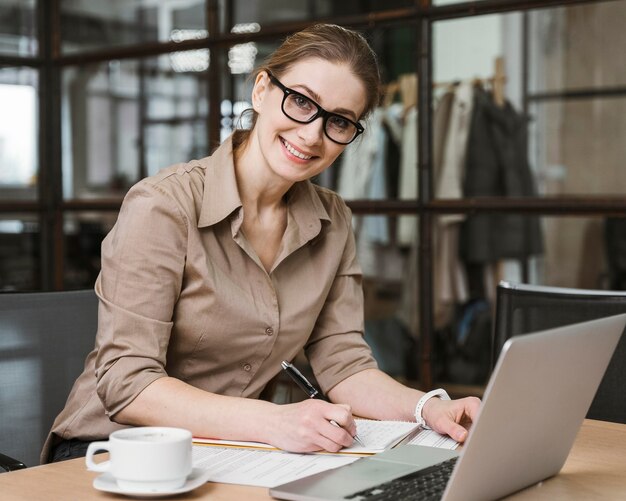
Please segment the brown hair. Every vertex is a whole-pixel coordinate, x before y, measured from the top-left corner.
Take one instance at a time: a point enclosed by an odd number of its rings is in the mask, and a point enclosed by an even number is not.
[[[334,24],[317,24],[288,36],[283,42],[255,72],[255,76],[264,71],[268,71],[278,78],[290,69],[294,64],[309,58],[318,58],[335,63],[342,63],[348,65],[355,76],[363,83],[366,93],[366,104],[363,114],[359,119],[365,118],[379,103],[381,92],[380,74],[376,55],[362,35],[356,32]],[[235,132],[234,143],[236,147],[247,141],[250,131],[240,129]],[[257,113],[251,110],[251,124],[253,129],[256,122]]]

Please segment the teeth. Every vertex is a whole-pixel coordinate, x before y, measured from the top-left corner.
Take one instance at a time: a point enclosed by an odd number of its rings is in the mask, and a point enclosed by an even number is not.
[[[287,141],[283,140],[283,143],[288,151],[298,158],[305,160],[307,160],[311,158],[311,156],[305,155],[302,153],[293,148]]]

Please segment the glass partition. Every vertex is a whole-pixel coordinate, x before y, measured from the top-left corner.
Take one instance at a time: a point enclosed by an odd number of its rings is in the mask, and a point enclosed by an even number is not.
[[[220,109],[220,140],[224,141],[232,132],[236,128],[246,128],[250,127],[249,115],[244,112],[252,108],[251,95],[254,82],[253,78],[256,68],[262,65],[264,60],[278,47],[280,41],[259,41],[236,44],[221,52],[219,56],[221,93]]]
[[[10,117],[10,120],[0,120],[0,200],[14,200],[35,199],[37,195],[38,153],[38,71],[30,68],[0,68],[0,108],[5,117]]]
[[[535,168],[538,187],[541,195],[546,196],[571,195],[606,195],[623,196],[626,191],[626,177],[623,163],[626,156],[626,147],[622,139],[626,134],[626,92],[623,97],[600,97],[585,99],[536,101],[530,107],[530,159]]]
[[[151,175],[172,164],[206,156],[209,152],[207,137],[208,104],[207,97],[208,88],[206,71],[209,65],[209,51],[204,49],[174,53],[140,62],[140,71],[145,71],[144,85],[145,117],[141,118],[142,127],[139,132],[143,135],[147,175]]]
[[[598,2],[529,12],[529,41],[530,69],[529,87],[531,92],[558,92],[567,90],[626,86],[626,67],[623,63],[626,37],[623,27],[626,20],[626,0]]]
[[[100,259],[101,242],[114,225],[117,218],[117,212],[79,212],[66,214],[64,219],[65,259],[63,280],[65,289],[77,289],[93,288],[101,266]]]
[[[434,96],[433,147],[434,189],[436,198],[523,197],[590,194],[597,195],[618,195],[624,192],[621,160],[626,152],[620,139],[626,132],[626,68],[618,63],[626,38],[621,22],[626,16],[626,1],[617,1],[530,11],[528,37],[530,58],[527,74],[523,67],[522,53],[524,24],[521,13],[480,16],[434,23]],[[584,87],[588,92],[583,95],[570,96],[567,91]],[[555,94],[536,96],[535,92],[551,91]]]
[[[416,362],[418,355],[419,312],[416,307],[418,303],[417,232],[418,220],[417,216],[353,215],[353,225],[357,247],[357,255],[363,274],[363,287],[365,306],[365,338],[370,346],[381,369],[392,376],[407,379],[417,379]]]
[[[66,68],[63,75],[63,190],[65,198],[120,196],[143,176],[150,175],[173,163],[207,155],[206,118],[208,110],[207,99],[206,69],[208,65],[208,52],[188,51],[139,60],[110,61],[106,63]]]
[[[162,42],[204,38],[208,35],[205,17],[205,0],[191,0],[172,2],[139,2],[124,0],[61,0],[61,44],[63,53],[74,53],[80,51],[132,45],[148,42]]]
[[[36,216],[16,214],[2,214],[0,218],[0,291],[38,291],[40,286],[39,277],[39,252],[40,246],[39,223]]]
[[[36,0],[3,0],[0,4],[0,54],[19,56],[36,56],[38,51],[37,36],[36,11]]]

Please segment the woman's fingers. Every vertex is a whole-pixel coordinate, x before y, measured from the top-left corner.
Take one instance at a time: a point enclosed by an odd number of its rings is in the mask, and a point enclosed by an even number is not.
[[[281,413],[280,420],[271,443],[283,449],[298,452],[307,452],[321,450],[336,452],[345,447],[349,447],[353,442],[353,437],[356,432],[356,425],[351,415],[349,406],[332,404],[321,400],[307,400],[300,403],[278,406]]]
[[[468,434],[466,427],[470,425],[477,417],[480,406],[480,400],[475,397],[467,397],[456,400],[441,400],[434,398],[429,400],[428,415],[424,414],[427,412],[426,407],[423,412],[427,423],[436,431],[440,433],[449,435],[458,442],[464,442]]]

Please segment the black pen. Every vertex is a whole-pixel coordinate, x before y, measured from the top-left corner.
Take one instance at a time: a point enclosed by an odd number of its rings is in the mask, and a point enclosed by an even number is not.
[[[282,361],[281,366],[298,386],[311,398],[323,399],[326,400],[323,396],[306,378],[294,365],[286,361]],[[365,446],[357,434],[353,437],[361,446],[365,447]],[[329,422],[334,426],[341,427],[333,419]]]

